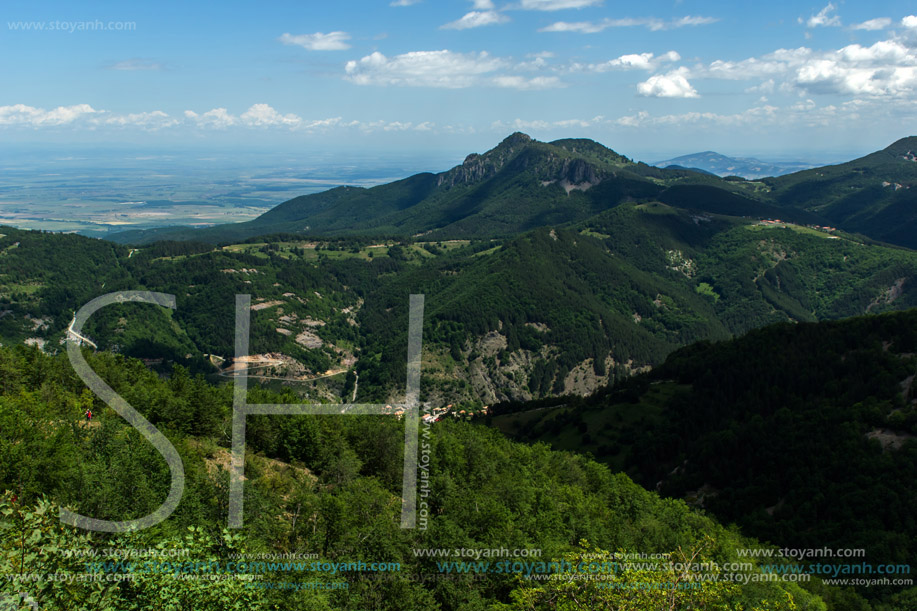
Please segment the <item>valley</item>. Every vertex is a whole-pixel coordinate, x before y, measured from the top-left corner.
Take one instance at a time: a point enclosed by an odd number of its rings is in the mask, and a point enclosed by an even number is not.
[[[384,517],[395,504],[398,431],[405,397],[408,294],[425,294],[419,397],[427,434],[436,439],[439,490],[453,490],[455,480],[482,492],[473,498],[439,496],[433,502],[447,516],[461,503],[477,505],[473,537],[499,538],[489,522],[554,511],[521,503],[507,514],[494,499],[520,494],[519,473],[493,476],[493,456],[523,452],[526,461],[596,460],[581,467],[596,476],[678,500],[678,516],[709,515],[769,544],[793,547],[864,547],[872,562],[905,563],[913,557],[904,501],[911,489],[890,490],[883,478],[909,482],[914,471],[913,309],[917,304],[917,252],[856,230],[820,201],[787,203],[807,183],[799,177],[745,181],[640,165],[589,140],[540,143],[516,133],[491,150],[441,174],[420,175],[368,189],[343,187],[290,200],[255,220],[198,230],[166,229],[115,235],[127,243],[2,227],[0,238],[0,365],[10,372],[2,400],[10,405],[14,388],[48,388],[60,367],[67,342],[78,342],[117,387],[142,405],[149,418],[185,439],[182,452],[207,463],[195,476],[196,494],[210,495],[224,478],[231,384],[241,374],[249,380],[253,401],[386,404],[384,427],[353,415],[346,426],[296,417],[253,419],[251,433],[259,456],[250,487],[258,502],[281,511],[281,524],[258,522],[256,540],[271,539],[275,530],[308,547],[299,517],[304,502],[315,508],[308,528],[334,530],[327,503],[341,502]],[[820,580],[786,590],[794,600],[827,600],[837,609],[891,609],[914,591],[895,587],[876,599],[868,589],[834,590]],[[125,303],[101,309],[77,335],[73,312],[95,297],[118,290],[148,290],[176,295],[176,309]],[[52,465],[63,477],[42,484],[67,499],[61,481],[82,481],[51,457],[26,459],[19,449],[43,444],[13,422],[14,438],[6,450],[25,464]],[[251,295],[250,355],[234,359],[234,303],[236,294]],[[117,424],[95,403],[102,422],[67,442],[77,448]],[[71,407],[91,403],[70,379],[51,394]],[[49,406],[22,408],[45,429],[65,437]],[[550,533],[534,525],[521,538],[553,548]],[[604,541],[607,515],[602,504],[592,536]],[[121,432],[104,455],[135,446]],[[748,591],[724,589],[718,596],[755,599]],[[860,490],[855,494],[837,474],[849,471]],[[141,486],[148,504],[163,484]],[[654,530],[636,526],[638,546]],[[43,373],[29,382],[22,377],[31,366]],[[676,540],[661,535],[661,549],[672,549]],[[713,554],[723,559],[734,553],[719,546]],[[356,536],[363,527],[354,524],[342,537]],[[856,522],[863,515],[877,516],[869,525]],[[691,535],[697,554],[707,548]]]

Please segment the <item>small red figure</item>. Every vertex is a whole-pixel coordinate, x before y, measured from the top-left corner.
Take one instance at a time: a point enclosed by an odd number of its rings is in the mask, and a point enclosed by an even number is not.
[[[92,417],[92,413],[91,410],[87,409],[85,413],[85,414],[87,421],[91,421]]]

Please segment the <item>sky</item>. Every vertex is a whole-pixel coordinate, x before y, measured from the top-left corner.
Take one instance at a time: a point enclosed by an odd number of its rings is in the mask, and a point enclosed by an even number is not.
[[[912,2],[761,2],[561,0],[323,0],[78,2],[5,0],[0,8],[0,143],[8,146],[88,147],[109,146],[137,149],[251,151],[436,156],[485,151],[516,130],[542,140],[572,137],[592,138],[625,155],[647,161],[706,150],[774,159],[839,159],[876,150],[917,130],[917,6]]]

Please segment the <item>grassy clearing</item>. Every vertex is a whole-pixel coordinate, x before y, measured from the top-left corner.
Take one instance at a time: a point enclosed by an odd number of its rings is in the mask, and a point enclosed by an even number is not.
[[[780,228],[790,229],[798,233],[815,236],[824,239],[835,237],[839,237],[828,232],[790,223],[778,223],[780,224],[768,225],[755,224],[746,226],[747,229],[755,231],[762,231],[772,229],[782,229]]]

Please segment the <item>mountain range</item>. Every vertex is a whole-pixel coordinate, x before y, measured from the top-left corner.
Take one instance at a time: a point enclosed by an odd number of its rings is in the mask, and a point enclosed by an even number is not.
[[[736,176],[751,180],[774,176],[779,176],[815,167],[814,165],[801,162],[767,162],[755,158],[737,157],[731,157],[711,151],[684,155],[651,164],[661,168],[690,169],[710,173],[721,177]]]
[[[755,181],[732,177],[723,178],[688,169],[663,169],[636,162],[589,139],[566,139],[544,144],[517,132],[486,153],[469,155],[462,164],[439,174],[424,173],[368,189],[346,186],[288,200],[252,221],[200,229],[169,228],[113,234],[112,239],[122,243],[143,244],[158,240],[193,240],[224,244],[280,232],[314,236],[380,235],[448,239],[508,237],[537,227],[574,225],[626,202],[649,203],[660,202],[694,211],[757,218],[777,218],[807,224],[834,226],[849,232],[908,247],[917,247],[917,208],[912,204],[917,194],[917,137],[904,138],[883,150],[853,161]]]

